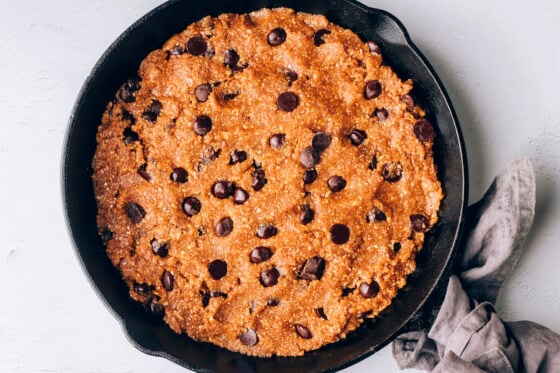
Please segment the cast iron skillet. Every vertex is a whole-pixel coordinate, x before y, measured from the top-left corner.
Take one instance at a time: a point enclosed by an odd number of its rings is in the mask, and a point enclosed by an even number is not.
[[[402,24],[393,16],[384,11],[369,8],[353,0],[258,0],[208,1],[174,0],[160,6],[143,17],[123,33],[109,48],[97,63],[84,85],[73,110],[66,140],[63,168],[63,190],[68,224],[81,263],[99,295],[122,323],[132,343],[143,352],[164,357],[192,370],[207,372],[280,372],[337,370],[363,359],[390,342],[421,308],[438,283],[446,276],[461,233],[467,195],[466,179],[467,175],[465,150],[455,114],[443,86],[426,60],[412,43]],[[194,341],[184,335],[177,335],[160,320],[156,320],[128,296],[128,290],[119,273],[109,262],[96,229],[96,206],[92,181],[92,159],[96,145],[96,131],[104,109],[122,83],[136,72],[142,59],[152,50],[160,48],[167,39],[193,22],[207,15],[216,16],[225,12],[245,13],[265,7],[281,7],[290,7],[300,11],[325,15],[334,23],[353,30],[364,40],[372,39],[378,41],[383,51],[384,61],[390,65],[402,79],[412,78],[415,84],[413,93],[417,101],[427,112],[428,119],[436,125],[435,157],[445,194],[440,213],[440,220],[428,235],[425,246],[417,260],[417,269],[409,278],[407,286],[401,290],[391,306],[375,319],[367,322],[345,339],[300,357],[288,358],[261,358],[249,357],[208,344]]]

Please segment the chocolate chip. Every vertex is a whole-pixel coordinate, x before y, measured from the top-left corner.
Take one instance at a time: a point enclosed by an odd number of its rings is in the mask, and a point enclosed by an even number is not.
[[[138,168],[137,172],[141,177],[150,182],[152,179],[151,175],[146,171],[147,167],[147,164],[145,163]]]
[[[286,134],[276,134],[272,136],[271,136],[269,140],[269,145],[274,148],[278,149],[282,147],[285,143]]]
[[[299,103],[299,99],[297,95],[295,93],[291,92],[285,92],[281,94],[280,94],[277,100],[277,104],[278,108],[286,112],[292,112],[297,107]]]
[[[270,224],[260,224],[258,227],[256,234],[258,238],[266,239],[270,238],[276,235],[277,233],[277,229],[274,225]]]
[[[300,163],[301,163],[303,167],[308,168],[314,167],[320,160],[320,156],[319,152],[311,147],[305,147],[300,154]]]
[[[268,181],[265,176],[265,173],[263,169],[260,168],[255,170],[251,173],[252,179],[252,187],[255,191],[259,191],[260,190],[266,185]]]
[[[123,88],[121,88],[118,93],[118,97],[124,102],[127,103],[131,103],[135,101],[135,97],[134,93],[130,91]]]
[[[208,293],[210,297],[216,298],[220,297],[223,298],[227,298],[227,294],[219,291],[211,291]]]
[[[378,283],[374,280],[369,284],[364,282],[360,284],[359,288],[359,292],[362,297],[367,298],[371,298],[375,297],[378,293],[379,291],[379,287]]]
[[[225,261],[217,259],[217,260],[212,261],[208,266],[208,270],[211,276],[214,280],[218,280],[226,276],[227,272],[227,264]]]
[[[268,34],[267,38],[269,45],[273,46],[277,46],[283,44],[286,39],[287,35],[285,30],[283,28],[277,27],[279,28],[275,28]]]
[[[352,293],[353,293],[354,290],[356,290],[356,287],[351,287],[353,288],[343,288],[342,291],[342,296],[344,297],[348,296]]]
[[[401,101],[406,104],[407,110],[409,111],[413,111],[415,106],[415,104],[414,100],[410,94],[406,94],[401,96]]]
[[[227,181],[223,180],[222,180],[213,184],[211,190],[212,195],[220,199],[226,199],[230,196],[231,196],[233,191],[232,184]]]
[[[207,292],[199,291],[199,295],[200,294],[203,307],[204,308],[206,308],[208,306],[210,299],[210,294]]]
[[[133,79],[129,79],[120,89],[118,93],[118,97],[125,103],[131,103],[135,101],[135,94],[141,87],[139,78],[135,78]]]
[[[239,335],[239,340],[246,346],[251,347],[257,344],[258,342],[258,337],[255,331],[254,330],[249,328],[246,332]]]
[[[268,287],[276,285],[278,281],[280,274],[278,270],[274,267],[273,267],[269,269],[261,272],[260,277],[260,282],[264,287]]]
[[[168,55],[171,56],[176,56],[181,55],[185,52],[185,48],[183,46],[179,45],[175,45],[172,49],[168,51]]]
[[[313,36],[315,46],[319,46],[325,43],[324,36],[328,34],[331,34],[331,31],[326,29],[320,29],[315,32],[314,37]]]
[[[198,214],[201,210],[201,201],[195,197],[190,196],[184,199],[182,203],[182,208],[184,212],[187,216],[191,217]]]
[[[188,181],[188,173],[185,169],[180,167],[175,167],[170,175],[170,179],[175,182],[180,183],[184,183]]]
[[[211,147],[204,150],[200,163],[203,165],[205,165],[209,164],[219,158],[219,157],[221,153],[221,149],[215,149]]]
[[[412,230],[415,232],[425,232],[428,230],[429,226],[429,218],[422,214],[416,214],[410,216]]]
[[[328,318],[324,311],[324,309],[323,307],[319,307],[314,309],[317,315],[321,318],[325,320],[328,320]]]
[[[346,185],[346,181],[343,177],[336,175],[329,177],[327,181],[328,186],[332,192],[338,192],[342,191],[345,187]]]
[[[303,180],[305,185],[307,185],[313,183],[317,178],[317,171],[314,169],[309,169],[304,172]]]
[[[159,256],[163,258],[168,256],[169,250],[169,245],[166,243],[160,243],[157,239],[153,238],[150,242],[151,247],[154,254]]]
[[[260,263],[266,261],[272,257],[273,253],[271,249],[267,247],[262,246],[258,246],[253,249],[250,254],[250,261],[253,263]]]
[[[160,115],[161,111],[163,108],[162,103],[158,100],[154,99],[151,103],[144,111],[142,115],[143,119],[144,119],[150,122],[156,122],[159,115]]]
[[[248,63],[244,63],[243,65],[236,65],[231,68],[233,72],[239,72],[243,71],[247,66],[248,68]]]
[[[156,302],[152,302],[150,305],[150,311],[155,317],[159,318],[163,318],[165,314],[165,310],[164,306],[160,303]]]
[[[326,133],[322,132],[319,132],[314,135],[312,139],[312,148],[319,152],[323,152],[330,145],[331,141],[331,136]]]
[[[137,121],[136,120],[132,114],[127,110],[123,108],[121,114],[122,120],[130,122],[132,124],[133,124]]]
[[[100,234],[102,242],[105,246],[112,238],[113,240],[114,234],[108,228],[104,228],[101,232]]]
[[[340,224],[335,224],[330,228],[331,240],[332,242],[336,244],[344,244],[348,242],[350,235],[350,230],[346,225]]]
[[[217,236],[222,237],[228,236],[232,231],[233,229],[233,220],[229,217],[225,217],[221,219],[220,219],[216,225],[215,226],[215,232]]]
[[[308,280],[308,281],[319,280],[322,278],[326,263],[324,259],[318,256],[314,256],[306,261],[300,269],[297,277],[301,279]]]
[[[377,169],[377,166],[378,162],[376,154],[374,154],[369,164],[368,165],[368,169],[373,170]]]
[[[348,137],[353,145],[356,146],[360,145],[364,142],[367,137],[367,135],[365,131],[358,129],[357,129],[352,130],[352,131]]]
[[[266,303],[267,305],[268,306],[275,307],[279,305],[279,300],[275,298],[269,298]]]
[[[394,242],[392,246],[392,249],[395,253],[399,252],[402,246],[400,242]]]
[[[360,312],[355,315],[356,319],[363,319],[372,314],[372,310],[367,310],[369,311]]]
[[[207,50],[207,44],[205,40],[201,37],[199,36],[194,36],[196,37],[192,37],[188,40],[186,45],[188,53],[194,56],[199,56],[204,54]]]
[[[365,98],[368,99],[373,99],[377,97],[381,94],[382,88],[381,84],[380,82],[376,80],[372,80],[367,82],[364,88],[364,92],[363,93]]]
[[[233,191],[233,202],[236,204],[244,204],[249,198],[249,194],[247,191],[240,187],[236,187]]]
[[[223,61],[224,65],[228,66],[232,68],[236,66],[240,59],[240,57],[237,52],[233,49],[227,49],[224,54]]]
[[[247,154],[245,151],[241,150],[234,150],[231,154],[229,164],[231,165],[244,162],[247,158]]]
[[[314,217],[314,210],[308,205],[302,205],[302,210],[300,214],[300,222],[304,225],[306,225],[312,221]]]
[[[194,92],[196,99],[200,102],[206,102],[212,90],[211,84],[205,83],[196,87]]]
[[[139,136],[138,133],[137,133],[130,128],[132,127],[126,127],[123,132],[124,143],[127,145],[139,140]]]
[[[205,136],[208,132],[209,133],[212,128],[212,120],[206,115],[198,115],[193,124],[194,132],[201,136]]]
[[[140,90],[141,89],[141,85],[140,83],[141,81],[139,77],[134,78],[128,79],[126,83],[125,82],[125,86],[129,91],[133,92],[136,92]]]
[[[420,119],[422,120],[417,121],[414,126],[414,133],[417,139],[423,142],[425,142],[432,141],[435,137],[435,132],[430,122],[424,119]]]
[[[154,289],[154,286],[150,285],[146,283],[138,283],[134,282],[133,285],[133,290],[138,294],[141,296],[146,296],[150,294]]]
[[[383,169],[382,174],[385,181],[390,182],[395,182],[399,181],[402,177],[403,171],[402,165],[398,162],[393,162],[386,164]]]
[[[379,208],[374,208],[367,213],[366,220],[368,223],[373,222],[378,222],[385,221],[386,217],[385,213],[378,209]]]
[[[300,324],[295,324],[295,330],[297,334],[301,337],[305,339],[308,339],[312,338],[312,335],[308,328]]]
[[[367,41],[367,45],[371,53],[377,54],[381,54],[381,49],[378,43],[372,40],[368,40],[370,41]]]
[[[165,270],[162,275],[161,280],[163,286],[166,291],[172,291],[174,287],[174,275],[170,272],[166,270]]]
[[[239,92],[235,92],[233,93],[227,93],[223,95],[223,100],[226,101],[230,101],[232,100],[239,95]]]
[[[373,114],[377,117],[379,122],[385,122],[387,119],[389,115],[388,111],[384,108],[378,109],[376,107]]]
[[[128,217],[134,224],[136,224],[140,223],[143,219],[145,217],[146,213],[142,206],[138,204],[134,203],[127,203],[125,206],[125,210]]]
[[[291,86],[293,82],[295,82],[298,78],[299,77],[297,73],[295,71],[288,69],[285,74],[287,79],[288,79],[288,85]]]

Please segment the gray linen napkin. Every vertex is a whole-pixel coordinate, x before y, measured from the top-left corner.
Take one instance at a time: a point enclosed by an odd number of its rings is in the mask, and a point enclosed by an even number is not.
[[[393,355],[400,369],[411,368],[436,372],[560,372],[560,336],[545,327],[528,321],[514,322],[504,322],[499,318],[493,305],[503,282],[517,263],[524,242],[533,220],[535,203],[535,175],[529,159],[522,159],[514,162],[496,178],[481,201],[469,207],[465,231],[457,268],[450,277],[442,306],[430,330],[408,332],[398,337],[392,344]]]

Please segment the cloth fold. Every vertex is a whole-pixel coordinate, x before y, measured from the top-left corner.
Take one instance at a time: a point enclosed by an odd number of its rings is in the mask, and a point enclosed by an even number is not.
[[[492,303],[496,300],[500,288],[517,263],[524,243],[533,221],[535,206],[535,175],[529,159],[522,159],[514,162],[496,178],[482,199],[469,208],[457,266],[450,278],[441,308],[429,331],[423,330],[406,333],[398,337],[393,343],[393,355],[400,369],[411,368],[436,372],[560,372],[560,336],[545,327],[527,321],[510,323],[504,322],[499,318]]]

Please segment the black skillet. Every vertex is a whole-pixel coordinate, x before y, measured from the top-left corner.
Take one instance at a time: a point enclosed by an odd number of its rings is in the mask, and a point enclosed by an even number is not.
[[[209,1],[173,0],[160,6],[143,17],[123,33],[109,48],[97,63],[81,90],[70,119],[63,162],[63,191],[69,229],[74,241],[77,253],[85,272],[107,306],[121,322],[131,342],[142,351],[149,354],[164,357],[192,370],[206,372],[302,372],[338,370],[365,358],[391,341],[398,332],[409,329],[424,304],[428,314],[440,305],[430,297],[437,284],[446,278],[458,243],[464,218],[467,196],[467,174],[465,150],[456,117],[446,92],[434,71],[420,52],[413,44],[402,24],[393,16],[384,11],[367,7],[353,0],[263,0]],[[427,112],[427,118],[436,126],[435,158],[445,194],[440,213],[440,220],[427,236],[426,244],[417,259],[417,270],[409,277],[407,286],[401,290],[390,307],[372,321],[368,321],[345,339],[299,357],[285,358],[258,358],[245,356],[209,344],[194,341],[184,335],[177,335],[162,322],[149,315],[140,304],[129,299],[127,288],[118,272],[109,262],[96,229],[96,205],[91,177],[92,173],[91,163],[96,144],[96,131],[105,107],[125,79],[134,75],[143,59],[151,50],[160,48],[168,38],[184,29],[191,23],[207,15],[215,16],[226,12],[245,13],[265,7],[281,7],[289,7],[299,11],[326,15],[330,21],[354,31],[364,40],[376,40],[382,48],[384,61],[392,67],[402,79],[411,78],[414,82],[413,94],[417,101]]]

